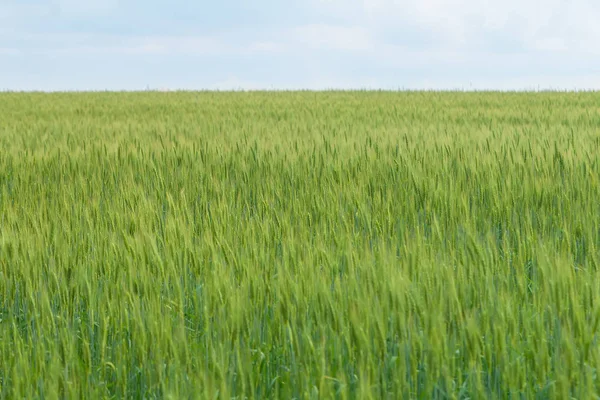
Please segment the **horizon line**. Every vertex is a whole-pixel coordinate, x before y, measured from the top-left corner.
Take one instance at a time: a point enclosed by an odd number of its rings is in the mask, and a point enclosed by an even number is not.
[[[38,89],[25,89],[21,90],[7,89],[0,89],[0,93],[7,94],[62,94],[109,93],[296,93],[307,92],[311,93],[352,92],[419,93],[593,93],[600,92],[600,88],[532,88],[504,89],[484,88],[480,89],[474,88],[400,88],[396,89],[384,88],[337,88],[333,87],[320,89],[300,88],[261,88],[211,89],[205,88],[201,89],[163,88],[129,89],[52,89],[48,90]]]

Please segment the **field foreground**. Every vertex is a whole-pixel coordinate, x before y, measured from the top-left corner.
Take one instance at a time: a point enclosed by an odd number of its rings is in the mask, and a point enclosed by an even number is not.
[[[303,93],[178,93],[0,94],[0,399],[111,398],[276,398],[289,399],[596,398],[600,393],[600,185],[600,93],[444,93],[309,92]]]

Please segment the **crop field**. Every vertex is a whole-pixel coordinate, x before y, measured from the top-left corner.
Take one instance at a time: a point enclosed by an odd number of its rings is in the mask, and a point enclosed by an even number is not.
[[[265,399],[541,399],[598,398],[600,387],[600,93],[328,92],[225,92],[0,94],[0,399]]]

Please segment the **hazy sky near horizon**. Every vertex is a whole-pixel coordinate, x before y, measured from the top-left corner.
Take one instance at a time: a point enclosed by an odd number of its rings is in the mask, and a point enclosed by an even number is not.
[[[0,90],[142,90],[146,88],[191,89],[453,89],[600,89],[600,0],[279,0],[161,1],[151,0],[0,0]]]

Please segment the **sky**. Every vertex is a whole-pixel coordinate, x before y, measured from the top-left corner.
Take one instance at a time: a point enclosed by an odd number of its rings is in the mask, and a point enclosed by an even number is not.
[[[600,83],[600,1],[596,0],[203,0],[0,0],[0,90],[20,91],[109,90],[278,90],[376,89],[395,90],[599,90]]]

